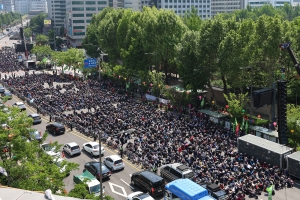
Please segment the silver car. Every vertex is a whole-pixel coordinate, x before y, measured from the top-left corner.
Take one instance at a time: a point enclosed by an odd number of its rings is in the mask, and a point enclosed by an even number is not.
[[[75,156],[73,155],[79,154],[80,156],[81,152],[80,148],[78,144],[74,142],[70,142],[72,143],[68,143],[64,145],[63,150],[65,152],[70,156]]]
[[[40,114],[34,113],[27,116],[33,119],[33,124],[40,124],[42,121],[40,116],[38,115]]]

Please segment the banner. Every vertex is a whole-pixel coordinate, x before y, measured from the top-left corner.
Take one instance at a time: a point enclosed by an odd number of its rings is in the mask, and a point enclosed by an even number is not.
[[[44,25],[51,25],[51,20],[46,20],[45,18],[44,23]]]
[[[166,100],[166,99],[159,98],[159,102],[165,104],[171,103],[170,102],[170,100]]]
[[[146,94],[146,99],[151,101],[155,101],[156,99],[156,97],[151,95]]]

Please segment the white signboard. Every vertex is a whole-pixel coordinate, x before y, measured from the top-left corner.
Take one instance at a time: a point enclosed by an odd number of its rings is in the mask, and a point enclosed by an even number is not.
[[[226,121],[225,122],[225,128],[230,130],[230,122]]]

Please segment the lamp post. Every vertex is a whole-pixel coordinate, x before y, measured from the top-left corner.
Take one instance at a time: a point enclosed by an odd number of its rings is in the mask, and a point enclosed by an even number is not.
[[[253,91],[252,78],[252,73],[250,73],[250,85],[251,83],[250,88],[250,119],[252,116],[252,110],[253,112],[252,107],[252,97],[253,99],[252,95],[252,91],[253,93],[252,89]],[[240,67],[241,70],[248,69],[250,69],[250,72],[252,70],[252,66],[249,66],[245,67]]]
[[[102,161],[101,146],[101,137],[102,139],[101,135],[101,131],[99,131],[99,158],[100,174],[100,200],[104,199],[103,198],[102,178]]]

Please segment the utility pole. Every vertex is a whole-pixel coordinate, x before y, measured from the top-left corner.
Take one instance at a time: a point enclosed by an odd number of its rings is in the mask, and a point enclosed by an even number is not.
[[[104,199],[103,198],[103,193],[102,178],[102,161],[101,146],[101,137],[102,139],[101,135],[101,131],[99,131],[99,158],[100,174],[100,200]]]
[[[26,43],[24,32],[23,22],[22,19],[22,15],[20,15],[21,21],[21,26],[23,31],[22,38],[23,38],[22,42],[24,43],[25,51],[26,60],[28,60],[28,53]]]

